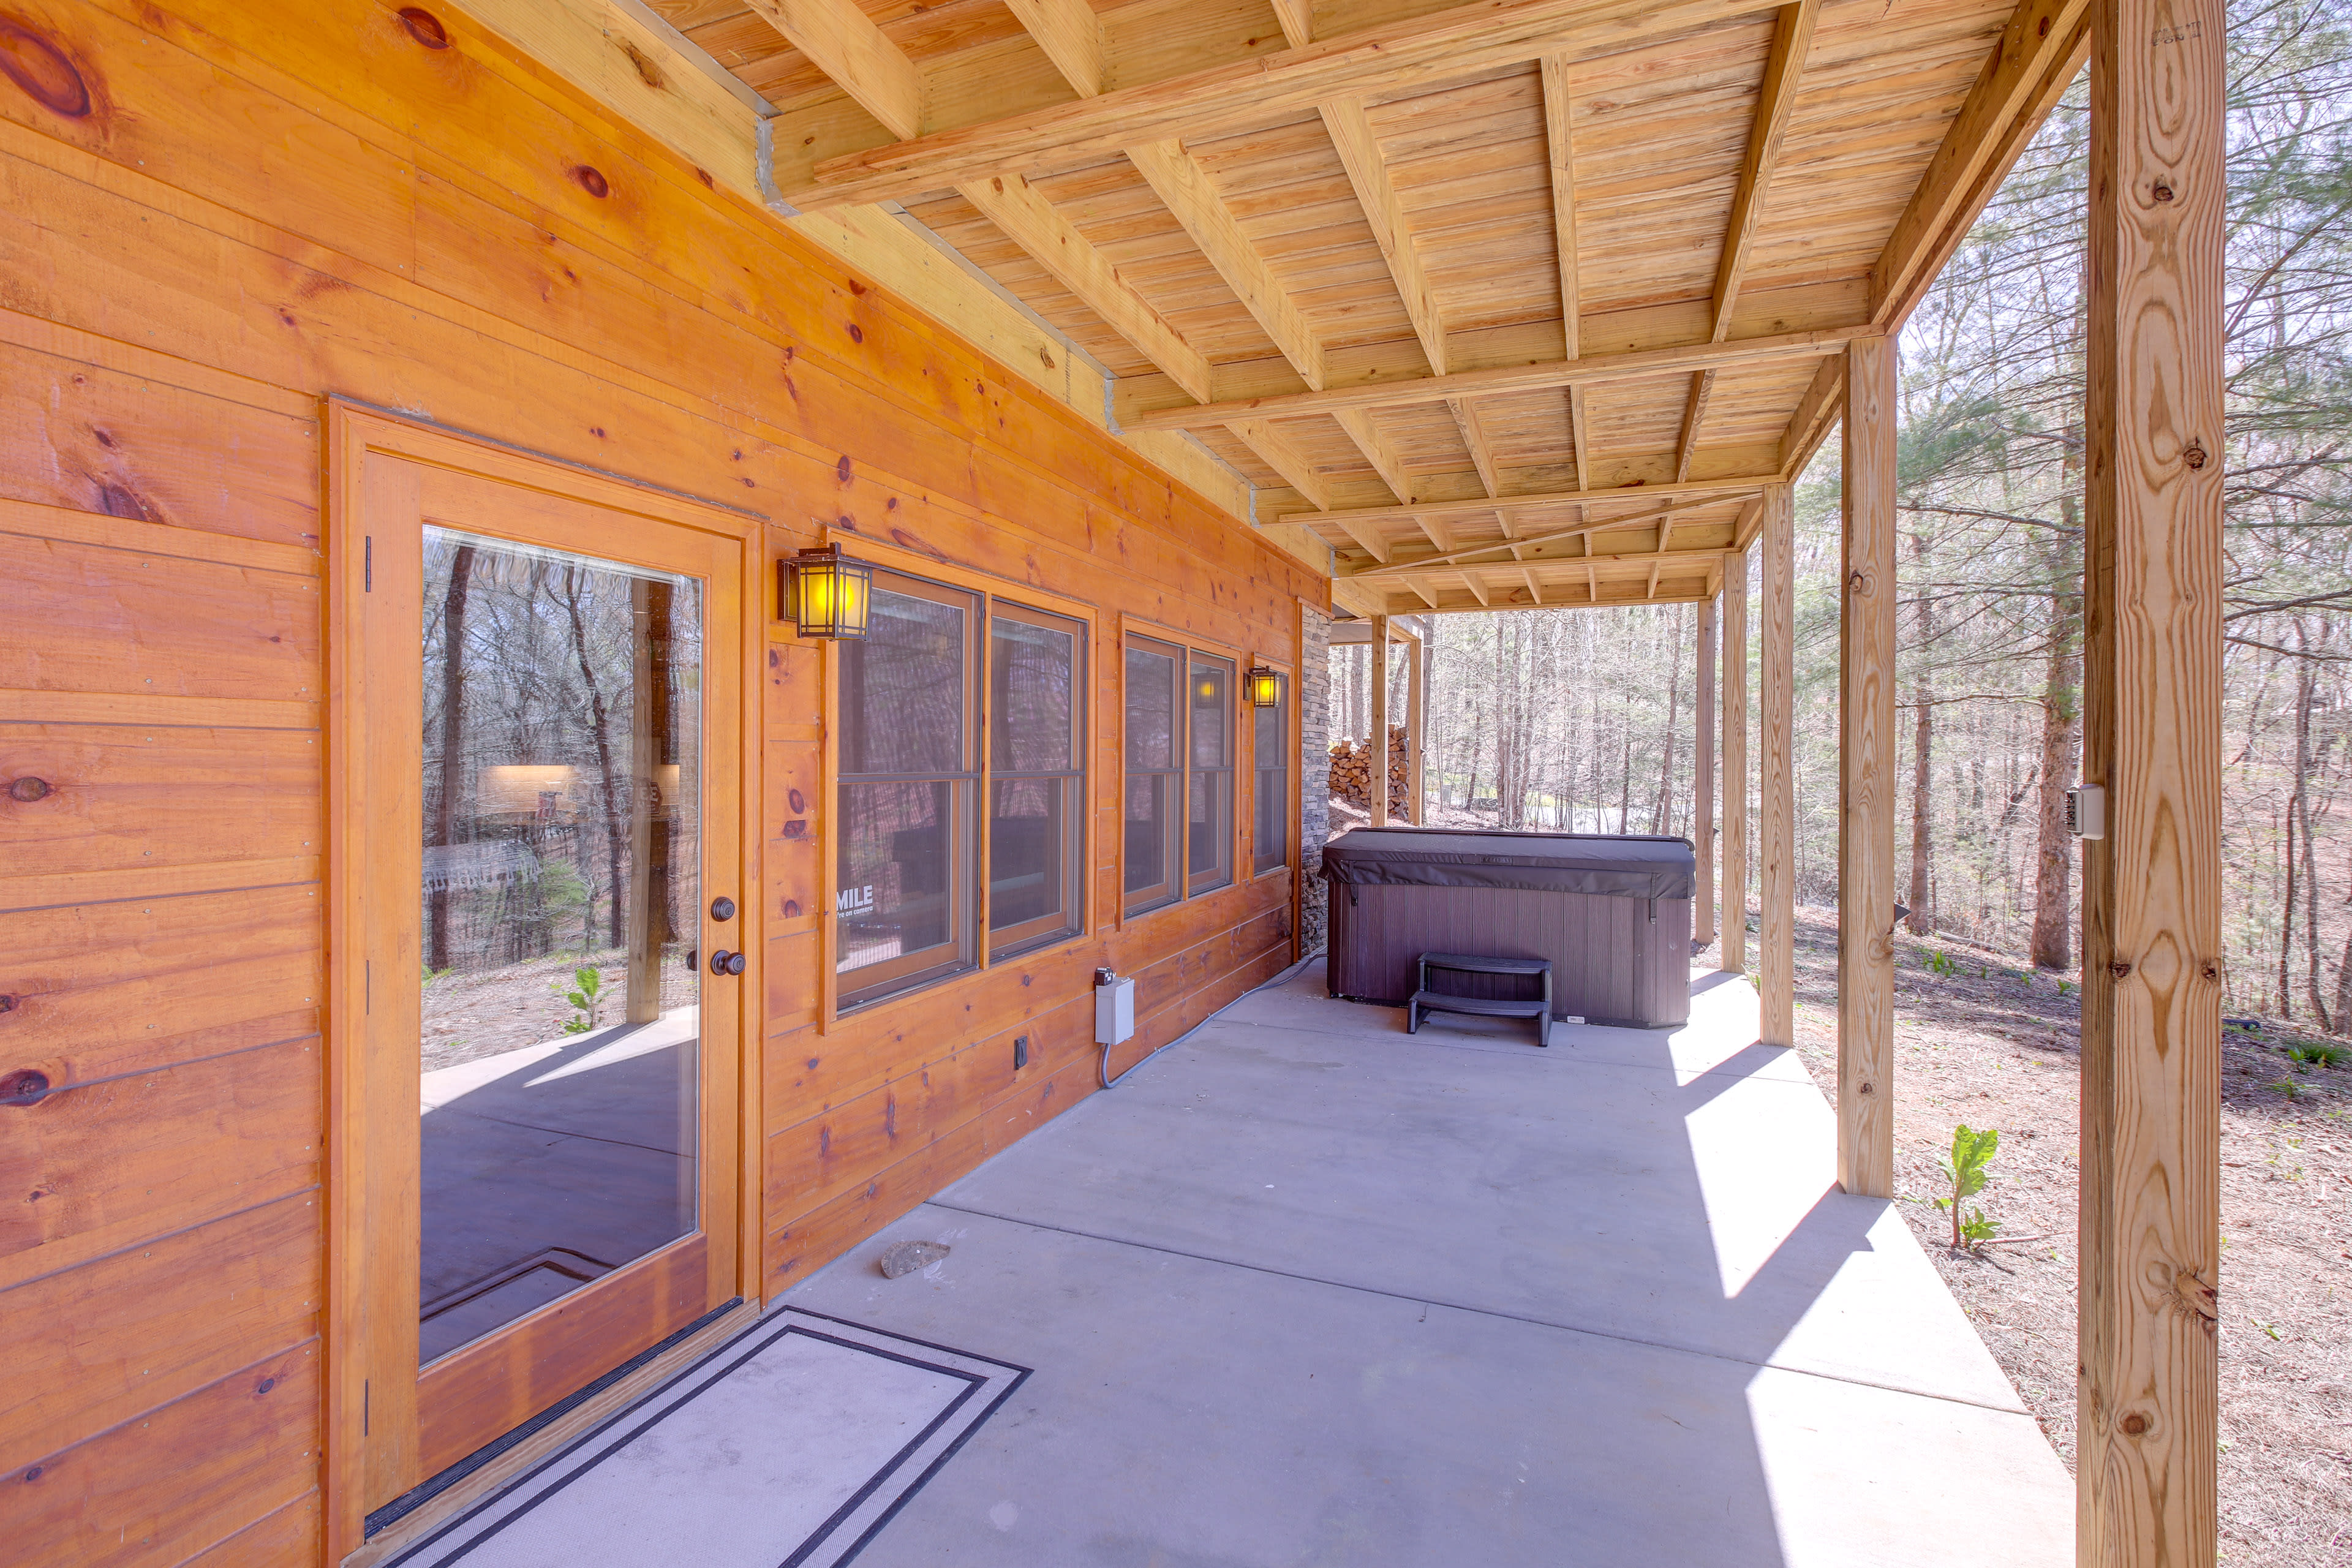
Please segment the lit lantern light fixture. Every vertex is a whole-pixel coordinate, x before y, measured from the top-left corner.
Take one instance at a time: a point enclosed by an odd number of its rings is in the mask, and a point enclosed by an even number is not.
[[[872,586],[872,566],[845,557],[834,546],[801,550],[795,558],[778,561],[781,616],[797,623],[800,637],[824,639],[863,639],[867,634]]]
[[[1251,705],[1259,708],[1277,708],[1283,704],[1286,677],[1278,671],[1264,667],[1254,667],[1247,671],[1244,678],[1244,690]]]

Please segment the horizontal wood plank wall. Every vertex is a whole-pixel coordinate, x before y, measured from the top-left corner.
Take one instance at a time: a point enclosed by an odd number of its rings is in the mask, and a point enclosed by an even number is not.
[[[637,479],[765,512],[776,554],[844,531],[1091,604],[1225,646],[1288,650],[1318,581],[1045,396],[611,119],[443,4],[438,47],[386,4],[20,0],[0,102],[0,569],[14,588],[0,646],[0,1298],[19,1371],[0,1393],[0,1526],[12,1557],[64,1564],[308,1564],[320,1562],[320,398],[337,393]],[[820,1028],[823,660],[780,625],[768,646],[761,883],[767,916],[766,1279],[787,1286],[1094,1089],[1090,975],[1104,963],[1139,977],[1139,1033],[1115,1067],[1167,1040],[1290,960],[1290,876],[1278,873],[1122,923],[1105,862],[1118,813],[1109,642],[1096,641],[1094,928],[1084,939]],[[1029,1067],[1012,1068],[1013,1034],[1031,1036]]]

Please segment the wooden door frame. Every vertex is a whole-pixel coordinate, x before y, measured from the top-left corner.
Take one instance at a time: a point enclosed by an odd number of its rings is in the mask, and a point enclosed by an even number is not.
[[[365,710],[366,671],[345,645],[369,586],[365,480],[371,457],[391,458],[735,540],[740,562],[738,822],[743,889],[761,888],[761,662],[766,651],[765,519],[758,514],[629,480],[331,395],[324,400],[326,637],[326,991],[323,1027],[326,1074],[324,1383],[320,1484],[327,1563],[337,1563],[363,1543],[367,1345],[362,1313],[367,1196],[378,1170],[364,1139],[359,1045],[364,1038],[365,986],[361,869],[365,864],[366,784],[351,764],[352,738]],[[749,958],[738,1022],[736,1294],[756,1302],[763,1276],[761,1042],[764,1021],[762,898],[739,895],[742,950]]]

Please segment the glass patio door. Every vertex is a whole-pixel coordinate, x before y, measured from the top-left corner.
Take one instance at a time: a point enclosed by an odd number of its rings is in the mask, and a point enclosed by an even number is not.
[[[659,517],[371,454],[359,664],[360,876],[367,886],[365,1044],[358,1073],[369,1179],[359,1267],[367,1310],[361,1421],[366,1509],[374,1510],[739,1295],[740,1071],[750,919],[741,885],[741,540]]]

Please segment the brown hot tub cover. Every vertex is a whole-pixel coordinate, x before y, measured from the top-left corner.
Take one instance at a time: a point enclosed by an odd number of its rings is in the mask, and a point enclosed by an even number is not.
[[[1679,837],[1496,831],[1477,832],[1409,827],[1354,828],[1324,847],[1323,876],[1335,884],[1515,889],[1634,899],[1687,900],[1696,894],[1696,855],[1690,841]]]

